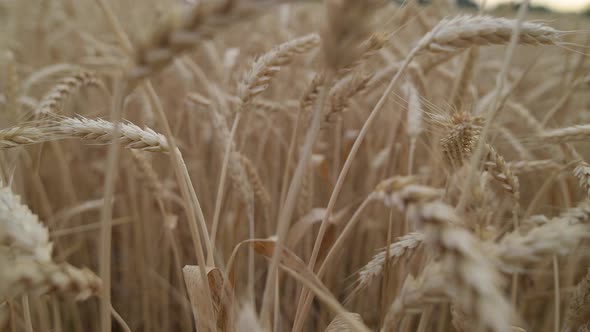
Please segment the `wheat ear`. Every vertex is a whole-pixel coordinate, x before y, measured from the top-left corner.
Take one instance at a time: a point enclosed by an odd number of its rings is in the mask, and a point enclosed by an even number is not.
[[[563,166],[557,161],[552,159],[545,159],[543,160],[525,160],[508,162],[506,165],[510,171],[514,174],[527,173],[535,173],[545,171],[555,171]]]
[[[345,66],[340,69],[337,76],[344,76],[352,71],[365,61],[370,58],[374,55],[385,46],[389,39],[389,34],[383,33],[374,33],[364,42],[360,46],[360,54],[357,59],[354,59],[353,62]]]
[[[368,286],[383,273],[383,269],[386,263],[386,257],[391,261],[387,264],[395,264],[400,259],[411,255],[423,245],[424,235],[421,233],[413,232],[398,238],[396,242],[392,243],[388,248],[381,249],[366,265],[362,267],[358,274],[359,276],[357,282],[358,283],[357,290]]]
[[[255,166],[251,160],[243,154],[239,154],[239,159],[243,166],[249,180],[255,196],[258,201],[265,207],[269,207],[271,203],[271,197],[265,187]]]
[[[477,327],[489,331],[503,332],[509,330],[509,324],[513,310],[503,294],[500,275],[479,246],[477,240],[466,230],[455,225],[459,219],[452,207],[440,202],[434,202],[415,206],[409,212],[409,219],[424,227],[425,237],[425,242],[436,255],[440,253],[443,266],[443,272],[448,282],[447,291],[459,308],[466,316],[474,321]]]
[[[111,142],[113,133],[114,123],[101,119],[91,119],[80,116],[73,118],[64,117],[54,122],[52,129],[53,132],[64,137],[78,138],[95,141],[106,144]],[[168,142],[164,136],[147,127],[143,129],[132,123],[129,122],[120,124],[119,139],[122,145],[130,149],[136,149],[154,152],[169,152]]]
[[[306,53],[319,45],[319,36],[316,34],[312,34],[297,38],[276,46],[270,51],[259,57],[253,64],[251,68],[245,75],[238,88],[238,94],[242,104],[241,109],[245,108],[255,97],[259,95],[267,89],[272,78],[280,71],[281,67],[286,65],[293,61],[294,57],[297,55]]]
[[[90,296],[98,293],[101,287],[101,281],[94,273],[87,269],[78,269],[66,263],[56,264],[50,261],[39,261],[30,257],[14,256],[10,253],[5,252],[0,255],[0,263],[7,264],[12,268],[0,270],[0,301],[13,298],[24,293],[31,292],[42,294],[53,292],[61,294],[73,294],[77,300],[84,300]]]
[[[346,110],[352,97],[366,89],[371,76],[360,73],[358,74],[353,74],[345,77],[336,82],[329,92],[328,101],[329,99],[329,105],[324,112],[324,121],[328,122],[336,115]]]
[[[574,207],[568,209],[564,211],[553,219],[557,220],[566,222],[570,224],[587,224],[590,219],[590,200],[586,199],[580,202]]]
[[[153,168],[147,156],[141,151],[136,150],[132,150],[131,154],[133,158],[135,165],[137,166],[138,174],[142,179],[153,194],[160,198],[164,192],[164,187],[158,176],[156,172]]]
[[[502,268],[508,271],[513,271],[524,265],[537,262],[543,258],[552,255],[564,255],[569,253],[582,240],[590,236],[587,225],[567,222],[559,222],[559,219],[534,228],[524,235],[517,231],[510,233],[503,237],[501,241],[496,244],[487,244],[490,254],[498,259],[498,262]]]
[[[563,143],[582,141],[586,141],[590,139],[590,125],[576,125],[574,126],[550,130],[548,130],[542,133],[537,137],[539,141],[546,143],[558,144]]]
[[[173,17],[168,23],[161,26],[152,34],[147,42],[136,48],[134,64],[128,73],[130,80],[137,81],[145,78],[162,69],[171,63],[173,59],[181,53],[191,49],[201,41],[211,38],[222,29],[259,14],[261,6],[235,6],[236,1],[229,0],[214,2],[200,2],[193,6],[183,18]]]
[[[429,297],[433,295],[440,295],[445,287],[445,283],[442,277],[440,264],[434,263],[426,266],[421,273],[418,278],[414,278],[412,275],[408,275],[396,297],[389,306],[382,326],[380,330],[382,332],[397,331],[394,328],[400,321],[405,310],[421,306],[430,301]]]
[[[296,214],[298,217],[302,217],[306,215],[313,208],[314,190],[314,166],[312,161],[310,161],[304,173],[301,186],[300,192],[297,201]]]
[[[576,285],[575,289],[570,298],[565,312],[563,332],[580,331],[580,326],[584,324],[590,314],[590,269],[582,280]]]
[[[22,255],[30,255],[40,261],[51,261],[52,245],[49,240],[49,234],[47,229],[35,214],[31,212],[27,206],[21,203],[21,198],[17,195],[13,193],[9,187],[0,188],[0,244],[9,246]]]
[[[452,18],[445,18],[426,35],[422,39],[416,47],[422,51],[437,52],[456,52],[467,47],[471,47],[477,45],[482,46],[498,44],[508,44],[515,25],[515,20],[485,16],[474,16],[462,15]],[[542,45],[553,45],[558,43],[561,33],[557,30],[543,24],[530,22],[522,22],[522,26],[519,32],[519,43],[523,44]]]
[[[60,113],[65,103],[83,87],[90,86],[97,86],[106,92],[106,88],[101,80],[96,75],[94,72],[83,70],[81,70],[73,74],[62,79],[54,86],[50,90],[41,100],[38,107],[35,109],[34,114],[37,117],[56,113]]]
[[[43,129],[30,126],[25,125],[21,126],[17,126],[4,129],[0,130],[0,149],[5,149],[12,148],[20,146],[38,143],[52,139],[55,136],[45,132]]]
[[[580,188],[582,188],[590,197],[590,165],[587,163],[581,160],[575,168],[573,173],[578,179]]]
[[[463,112],[459,112],[454,114],[448,119],[448,123],[446,124],[447,130],[443,137],[440,140],[440,142],[445,160],[452,168],[457,168],[463,165],[464,161],[470,157],[478,141],[481,130],[481,118],[473,117],[468,113]]]
[[[513,174],[502,156],[490,145],[486,143],[487,156],[486,161],[484,164],[484,169],[490,173],[495,180],[499,182],[506,191],[511,195],[516,212],[520,203],[520,186],[518,178]]]
[[[354,332],[355,330],[353,326],[349,322],[350,320],[354,320],[362,323],[362,317],[357,313],[348,312],[346,313],[338,314],[330,323],[323,332]],[[349,316],[346,318],[342,316]]]

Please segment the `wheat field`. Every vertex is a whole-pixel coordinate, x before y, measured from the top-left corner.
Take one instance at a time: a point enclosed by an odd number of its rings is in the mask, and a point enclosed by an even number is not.
[[[335,331],[590,332],[590,158],[590,21],[582,16],[532,12],[524,4],[514,11],[463,10],[444,0],[420,6],[415,0],[402,4],[381,0],[282,1],[278,0],[44,0],[2,0],[0,12],[0,331]]]

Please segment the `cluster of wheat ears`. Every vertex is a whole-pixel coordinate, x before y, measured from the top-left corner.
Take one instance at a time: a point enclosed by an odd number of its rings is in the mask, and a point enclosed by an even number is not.
[[[590,331],[590,260],[586,257],[590,236],[590,127],[590,72],[585,21],[573,16],[532,17],[525,4],[507,18],[476,11],[464,13],[441,0],[424,7],[414,2],[397,5],[385,0],[349,0],[303,1],[247,0],[45,1],[5,0],[0,4],[0,331],[350,331],[567,332]]]

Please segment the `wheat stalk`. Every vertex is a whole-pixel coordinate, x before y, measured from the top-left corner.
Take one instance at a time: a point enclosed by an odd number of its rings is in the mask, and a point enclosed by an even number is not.
[[[219,111],[212,111],[211,114],[212,123],[220,146],[224,148],[229,147],[229,155],[228,168],[229,174],[241,197],[241,199],[249,205],[253,203],[254,193],[246,170],[240,159],[240,154],[236,150],[231,134],[224,117]]]
[[[462,66],[457,79],[454,83],[453,88],[451,94],[451,103],[457,111],[462,109],[468,86],[472,78],[475,65],[477,58],[479,54],[477,47],[472,47],[467,50],[464,58],[462,64]]]
[[[16,67],[16,60],[14,55],[11,51],[6,51],[4,55],[6,62],[4,73],[5,80],[4,81],[4,89],[6,92],[6,109],[7,113],[12,117],[17,117],[20,107],[19,98],[21,94],[20,78]]]

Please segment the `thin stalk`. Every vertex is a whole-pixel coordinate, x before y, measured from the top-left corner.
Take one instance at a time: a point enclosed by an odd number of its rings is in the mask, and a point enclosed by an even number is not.
[[[157,116],[164,126],[166,138],[171,148],[170,156],[174,165],[175,172],[182,194],[189,219],[189,226],[198,261],[201,280],[207,280],[205,268],[205,259],[202,249],[200,236],[198,228],[200,227],[205,239],[205,244],[208,252],[212,251],[207,230],[205,219],[181,153],[176,144],[171,129],[160,101],[150,81],[146,80],[143,87],[155,108]],[[117,36],[127,54],[132,58],[134,51],[131,42],[106,0],[96,0],[107,18],[110,26]],[[110,303],[110,278],[106,285],[103,279],[103,295],[107,294],[107,299],[101,299],[101,320],[103,324],[111,321],[111,316],[106,311],[110,309],[105,305]],[[110,165],[115,166],[120,148],[119,144],[112,144],[108,155],[113,155]],[[110,230],[107,236],[105,230],[101,230],[102,244],[108,244],[110,249]],[[102,213],[106,219],[111,219],[107,215],[112,206],[112,200],[108,200]],[[208,300],[206,308],[208,317],[213,317],[213,304]],[[205,297],[212,300],[209,284],[205,282]],[[119,121],[114,121],[113,140],[120,129]],[[110,266],[104,266],[105,271],[101,270],[101,277],[108,272],[110,275]],[[126,82],[125,87],[134,86],[136,82]],[[110,332],[111,328],[109,323],[108,327],[103,325],[104,331]],[[105,193],[109,193],[106,187],[108,183],[105,179]],[[112,111],[112,115],[116,115],[116,106]],[[110,228],[105,221],[104,228]],[[114,106],[118,102],[115,95]],[[120,99],[121,107],[124,95]],[[200,224],[197,225],[196,215]],[[106,248],[102,248],[103,255]],[[108,260],[110,261],[110,254]]]
[[[284,205],[279,214],[277,229],[277,247],[282,246],[288,230],[299,191],[304,173],[310,159],[313,147],[320,130],[322,110],[327,99],[328,93],[327,88],[332,81],[333,73],[328,73],[326,76],[325,85],[321,90],[316,103],[311,124],[304,141],[303,149],[288,190]],[[269,318],[270,304],[272,297],[274,280],[277,273],[280,251],[276,250],[272,256],[266,280],[261,311],[261,318],[263,323],[268,325]]]
[[[373,195],[369,194],[357,209],[330,249],[327,254],[318,271],[317,276],[321,279],[327,271],[328,263],[334,258],[357,224],[363,211],[373,199]],[[302,293],[299,298],[298,308],[302,308],[302,311],[297,313],[305,313],[305,310],[309,308],[313,299],[311,296],[305,297],[302,289]],[[306,320],[296,314],[295,321],[293,329],[301,329]]]
[[[121,128],[120,124],[122,117],[124,100],[127,93],[127,83],[121,80],[117,80],[114,97],[112,101],[111,120],[113,124],[112,138],[109,147],[107,157],[106,175],[104,185],[104,195],[103,193],[104,204],[101,209],[100,218],[101,225],[100,234],[100,255],[99,274],[102,281],[102,290],[100,300],[101,331],[108,332],[112,331],[111,310],[111,252],[112,230],[112,221],[113,201],[117,175],[117,167],[121,146],[119,139],[118,139]]]
[[[227,175],[227,171],[234,137],[241,118],[241,112],[238,112],[234,119],[232,127],[230,132],[230,136],[226,145],[222,165],[217,193],[216,197],[214,214],[212,226],[211,236],[211,240],[210,240],[212,248],[215,248],[216,236],[218,231],[220,214],[224,191]],[[209,251],[207,259],[207,264],[214,265],[214,261],[213,252]]]
[[[422,313],[420,318],[418,327],[416,331],[419,332],[424,332],[428,331],[426,329],[427,327],[433,311],[433,305],[431,304],[426,307]]]
[[[409,153],[408,162],[408,167],[407,174],[412,176],[413,172],[414,158],[415,154],[416,142],[416,138],[414,137],[410,139]]]
[[[323,241],[324,236],[328,226],[328,221],[334,209],[335,205],[343,186],[346,177],[352,165],[352,162],[369,130],[370,126],[376,118],[385,103],[387,98],[391,92],[401,76],[417,53],[417,49],[415,47],[406,58],[395,75],[390,82],[371,112],[360,131],[355,141],[339,175],[329,200],[324,217],[321,223],[319,232],[316,239],[308,267],[313,271],[318,255],[320,246]],[[296,321],[293,332],[301,332],[302,325]],[[297,311],[302,310],[300,317],[305,317],[307,310],[298,307]],[[308,293],[304,288],[300,296],[307,297]]]
[[[186,204],[185,208],[189,218],[189,227],[191,231],[191,235],[195,249],[200,272],[202,280],[208,280],[205,271],[206,262],[201,242],[201,235],[199,232],[199,227],[205,240],[205,245],[208,253],[212,251],[211,245],[204,216],[187,169],[180,151],[176,145],[169,125],[161,103],[150,81],[144,84],[148,94],[148,96],[156,107],[155,108],[158,120],[164,124],[164,132],[170,146],[171,150],[170,154],[172,159],[176,176],[181,190],[182,196]],[[205,283],[205,297],[212,300],[209,283]],[[213,317],[213,305],[209,299],[207,307],[208,317]],[[213,325],[216,322],[208,322]]]
[[[126,332],[131,332],[131,329],[119,313],[111,306],[111,311],[112,315],[119,324],[122,329]]]
[[[559,286],[560,288],[559,277],[558,260],[556,255],[553,255],[553,260],[552,258],[553,264],[554,283],[555,297],[555,316],[554,323],[555,321],[554,329],[555,327],[555,332],[559,332],[560,328],[560,291]]]
[[[485,150],[486,138],[492,126],[493,121],[498,113],[502,95],[508,72],[519,37],[519,33],[521,29],[523,20],[528,8],[528,4],[530,0],[524,0],[518,12],[516,22],[505,56],[502,68],[496,79],[496,85],[493,98],[492,106],[487,117],[475,150],[470,160],[469,170],[465,187],[460,196],[459,202],[457,206],[458,211],[464,210],[470,195],[468,195],[476,179],[479,170],[480,162]]]
[[[291,167],[294,152],[296,143],[303,110],[300,108],[298,112],[294,128],[291,135],[290,142],[287,154],[287,160],[286,162],[282,180],[280,198],[279,205],[284,204],[285,196],[288,188],[287,184]]]
[[[23,313],[25,322],[25,328],[27,332],[33,332],[34,330],[33,331],[31,312],[28,295],[23,295],[22,298]]]

